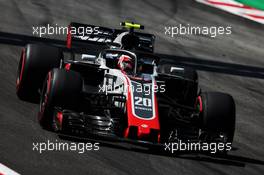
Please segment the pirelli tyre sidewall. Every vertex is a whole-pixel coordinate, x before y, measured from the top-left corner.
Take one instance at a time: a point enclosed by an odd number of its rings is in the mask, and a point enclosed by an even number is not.
[[[40,44],[28,44],[22,50],[17,72],[16,87],[16,92],[18,97],[22,100],[33,102],[39,102],[39,95],[38,90],[42,87],[43,81],[48,71],[52,69],[60,66],[60,62],[62,58],[62,52],[58,48]]]
[[[204,129],[209,132],[216,133],[224,133],[227,138],[227,142],[231,142],[232,143],[234,135],[235,129],[236,114],[235,103],[233,97],[228,94],[217,92],[206,92],[208,93],[203,93],[201,94],[202,102],[202,106],[203,110],[201,115],[202,119],[202,123],[203,129]]]
[[[40,107],[39,111],[38,120],[41,126],[45,129],[52,130],[52,126],[54,121],[54,115],[55,107],[63,109],[67,108],[68,109],[73,108],[77,106],[80,98],[81,98],[82,85],[83,83],[81,75],[77,72],[69,70],[55,68],[48,72],[47,76],[43,85],[40,102]]]

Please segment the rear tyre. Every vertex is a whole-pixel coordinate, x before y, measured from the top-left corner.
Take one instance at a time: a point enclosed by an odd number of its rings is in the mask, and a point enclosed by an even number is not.
[[[225,136],[225,142],[227,142],[232,143],[233,141],[235,129],[236,112],[235,107],[235,103],[233,97],[227,94],[218,92],[209,92],[207,93],[203,93],[201,94],[202,102],[202,126],[205,131],[213,134]]]
[[[82,80],[81,76],[78,72],[63,70],[65,69],[54,69],[49,72],[44,83],[41,95],[40,104],[40,109],[38,117],[39,124],[45,129],[49,130],[53,130],[54,118],[57,114],[57,110],[55,110],[55,107],[60,108],[66,108],[70,109],[76,107],[78,104],[79,99],[81,95],[82,87]]]
[[[16,87],[16,93],[19,98],[26,101],[33,102],[39,102],[39,94],[38,90],[41,89],[43,81],[48,71],[52,69],[60,66],[60,61],[62,58],[62,52],[57,48],[44,45],[36,44],[28,44],[22,51],[19,63],[17,72]]]

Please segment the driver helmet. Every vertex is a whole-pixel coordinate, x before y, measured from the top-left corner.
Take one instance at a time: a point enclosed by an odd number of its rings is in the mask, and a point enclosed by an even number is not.
[[[121,71],[128,72],[132,72],[134,68],[133,60],[130,56],[126,55],[121,55],[118,60],[118,67]]]

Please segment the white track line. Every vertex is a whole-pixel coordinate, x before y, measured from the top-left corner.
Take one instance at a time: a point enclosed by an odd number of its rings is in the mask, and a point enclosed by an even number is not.
[[[20,174],[11,169],[4,165],[0,163],[0,175],[20,175]]]

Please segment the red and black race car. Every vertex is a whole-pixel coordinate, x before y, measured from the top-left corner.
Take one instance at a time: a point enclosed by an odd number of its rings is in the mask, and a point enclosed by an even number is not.
[[[155,37],[150,34],[135,32],[135,28],[144,28],[140,25],[132,23],[121,23],[127,29],[111,29],[97,26],[96,31],[83,36],[69,32],[67,39],[67,44],[70,54],[64,53],[58,48],[52,46],[37,44],[28,44],[22,51],[20,62],[18,68],[17,80],[16,84],[18,97],[22,100],[40,103],[38,119],[39,123],[43,128],[63,134],[85,137],[92,137],[96,136],[118,138],[142,143],[159,144],[181,140],[199,142],[233,142],[235,126],[235,104],[233,98],[228,94],[217,92],[202,92],[198,85],[198,76],[196,71],[192,68],[168,64],[160,60],[153,52]],[[96,26],[71,23],[71,27],[94,27]],[[94,50],[89,48],[95,45],[102,45],[101,49]]]

